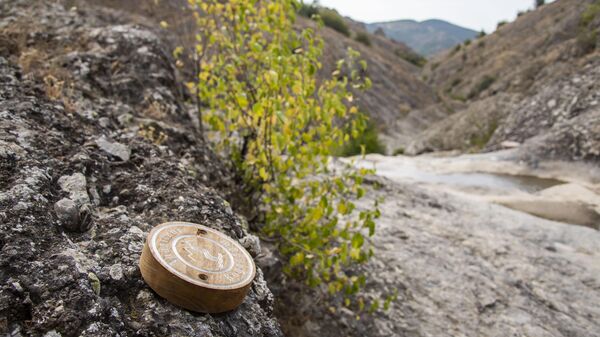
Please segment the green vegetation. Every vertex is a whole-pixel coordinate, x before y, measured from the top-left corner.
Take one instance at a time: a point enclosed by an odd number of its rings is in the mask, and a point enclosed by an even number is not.
[[[343,17],[339,15],[337,11],[331,9],[325,8],[320,8],[319,11],[320,17],[324,25],[331,28],[348,37],[350,36],[350,30]]]
[[[580,25],[585,27],[589,27],[592,23],[598,16],[600,13],[600,1],[597,1],[587,6],[586,10],[582,13],[580,20]]]
[[[454,100],[462,102],[466,102],[467,101],[467,97],[466,99],[463,95],[457,94],[453,94],[449,96],[451,97],[450,98]]]
[[[321,20],[324,25],[331,28],[348,37],[350,37],[351,33],[350,29],[346,23],[343,17],[336,11],[332,9],[321,7],[314,3],[312,4],[307,4],[303,2],[298,5],[297,13],[302,16],[312,19]],[[370,40],[368,43],[370,44]]]
[[[489,125],[485,126],[481,125],[478,129],[482,132],[480,133],[471,135],[470,140],[470,144],[474,152],[478,152],[484,148],[488,143],[492,137],[498,127],[498,121],[494,119],[494,120],[490,121]]]
[[[577,36],[577,44],[582,54],[586,54],[591,52],[595,50],[598,46],[598,40],[599,36],[598,29],[595,28],[593,24],[600,14],[600,1],[596,1],[588,6],[581,15],[579,26],[579,30]]]
[[[367,33],[363,32],[358,32],[355,37],[354,39],[359,42],[367,46],[371,46],[371,42],[369,37]]]
[[[485,31],[483,30],[482,29],[478,35],[478,38],[481,38],[486,36],[487,35]]]
[[[453,49],[450,54],[450,58],[451,57],[458,53],[462,48],[462,44],[457,44],[459,45],[456,45]]]
[[[296,31],[293,25],[296,9],[292,0],[195,0],[193,9],[198,27],[197,44],[188,49],[195,51],[197,62],[197,82],[188,83],[189,91],[197,93],[203,107],[201,118],[211,127],[212,133],[207,134],[218,152],[231,163],[250,202],[259,205],[264,214],[262,233],[277,242],[279,251],[289,262],[283,268],[287,274],[301,279],[311,286],[322,286],[332,294],[342,293],[348,296],[355,294],[367,279],[359,273],[348,274],[347,269],[368,260],[373,253],[368,238],[375,233],[375,219],[380,215],[376,202],[373,208],[357,210],[352,200],[361,198],[366,193],[361,183],[370,170],[355,168],[349,164],[337,167],[332,173],[329,159],[333,149],[361,136],[371,140],[367,119],[353,104],[353,91],[370,88],[370,80],[363,76],[367,66],[356,51],[349,50],[345,59],[339,61],[330,79],[317,79],[324,43],[311,28]],[[206,29],[219,26],[225,29]]]
[[[545,0],[535,0],[535,8],[538,8],[544,5],[545,4]]]
[[[423,67],[427,63],[427,59],[424,57],[416,53],[404,51],[397,48],[394,52],[397,56],[414,65],[418,67]]]
[[[467,46],[469,46],[470,45],[472,41],[469,39],[468,39],[464,41],[464,45]]]
[[[495,77],[489,75],[485,75],[475,87],[473,87],[468,96],[469,99],[472,99],[478,96],[482,92],[486,90],[496,81]]]
[[[345,157],[353,156],[370,153],[374,153],[385,154],[386,149],[379,139],[377,130],[373,123],[369,122],[363,132],[355,136],[350,137],[349,141],[345,142],[342,146],[337,146],[333,151],[334,155]]]
[[[461,78],[458,78],[454,79],[451,83],[451,87],[453,88],[459,85],[462,81],[462,79]]]
[[[395,149],[393,153],[394,156],[403,155],[404,155],[405,151],[406,150],[402,147],[398,147],[400,148]]]
[[[497,26],[497,30],[498,29],[507,24],[508,24],[508,21],[503,20],[503,21],[498,22]]]
[[[298,14],[305,17],[312,19],[314,17],[319,14],[319,10],[318,6],[313,3],[314,4],[307,4],[303,2],[301,2],[298,9]]]

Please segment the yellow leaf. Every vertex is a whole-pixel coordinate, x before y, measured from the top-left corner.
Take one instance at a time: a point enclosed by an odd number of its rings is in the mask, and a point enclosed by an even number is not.
[[[259,175],[263,181],[267,181],[269,177],[269,176],[265,168],[263,167],[262,166],[259,170]]]
[[[304,254],[303,252],[299,252],[292,256],[290,260],[290,265],[292,266],[296,266],[304,262]]]

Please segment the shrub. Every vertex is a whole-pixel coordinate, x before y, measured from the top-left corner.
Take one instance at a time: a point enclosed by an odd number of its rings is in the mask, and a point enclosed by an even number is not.
[[[589,27],[596,18],[600,13],[600,1],[596,1],[595,3],[589,4],[581,15],[580,22],[580,26],[585,27]]]
[[[450,96],[451,99],[462,102],[466,102],[468,100],[462,95],[458,94],[454,94]]]
[[[367,46],[371,46],[371,42],[369,37],[367,33],[363,32],[358,32],[355,37],[355,40]]]
[[[469,46],[470,45],[472,41],[469,39],[468,39],[464,41],[464,45],[467,46]]]
[[[395,149],[393,153],[394,156],[403,155],[404,155],[405,151],[406,150],[402,147],[398,147],[400,148]]]
[[[455,46],[450,53],[450,57],[454,56],[455,55],[461,50],[462,46],[462,44],[459,44]]]
[[[486,90],[496,81],[495,77],[489,75],[485,75],[480,81],[470,92],[468,96],[469,99],[475,98],[475,97],[479,96],[480,93]]]
[[[474,152],[478,152],[482,149],[488,144],[498,127],[498,122],[496,119],[492,119],[487,126],[482,125],[478,125],[478,132],[470,135],[469,142]]]
[[[211,139],[217,150],[231,162],[240,183],[252,203],[258,203],[264,213],[263,234],[274,239],[281,254],[289,260],[283,270],[289,275],[299,277],[312,286],[320,285],[332,293],[354,294],[365,281],[364,275],[347,275],[346,268],[366,261],[373,254],[366,236],[374,235],[376,218],[380,215],[377,208],[358,211],[352,200],[364,196],[363,179],[370,171],[346,165],[331,172],[329,157],[334,144],[340,146],[351,138],[364,133],[367,128],[366,118],[351,104],[353,100],[351,90],[367,89],[371,82],[361,75],[366,71],[366,62],[357,60],[358,53],[349,49],[347,58],[339,61],[331,78],[317,79],[323,42],[311,28],[295,31],[293,24],[295,10],[292,0],[264,0],[242,1],[196,0],[194,8],[199,32],[194,48],[198,53],[198,83],[188,83],[191,92],[197,91],[202,104],[208,108],[202,117],[215,133]],[[206,29],[206,27],[226,27],[230,29]]]
[[[312,18],[319,14],[319,10],[317,5],[313,4],[307,4],[303,2],[299,5],[298,12],[298,14],[305,17],[310,18]]]
[[[598,40],[598,31],[580,31],[577,36],[577,44],[581,53],[585,55],[593,51],[597,48]]]
[[[451,87],[453,88],[459,85],[462,81],[462,79],[460,78],[455,78],[451,83]]]
[[[545,0],[535,0],[535,8],[538,8],[544,5],[545,4]]]
[[[385,31],[384,31],[382,27],[378,27],[374,32],[374,35],[385,37],[386,37]]]
[[[337,11],[330,9],[324,8],[319,9],[319,13],[324,25],[331,28],[348,37],[350,36],[350,30],[343,17],[339,15]]]
[[[483,30],[482,29],[478,35],[478,38],[481,38],[486,36],[487,35],[485,31]]]
[[[380,142],[377,129],[371,122],[368,122],[366,128],[358,135],[352,137],[340,147],[336,147],[333,151],[336,155],[344,157],[354,156],[363,154],[374,153],[385,154],[385,146]]]
[[[498,29],[507,24],[508,24],[508,22],[504,20],[499,22],[498,21],[497,28]]]
[[[576,41],[580,51],[583,55],[591,52],[597,48],[598,44],[598,30],[593,27],[593,23],[600,14],[600,1],[597,1],[587,6],[580,17],[579,28]]]
[[[396,55],[408,62],[418,67],[423,67],[427,63],[427,59],[420,55],[409,51],[405,51],[398,49],[397,48],[394,52]]]

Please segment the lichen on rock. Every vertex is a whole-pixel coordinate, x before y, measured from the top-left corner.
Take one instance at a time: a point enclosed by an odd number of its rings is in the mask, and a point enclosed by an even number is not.
[[[9,48],[0,47],[0,225],[0,334],[22,335],[73,336],[281,336],[281,330],[272,315],[273,297],[259,271],[247,298],[236,311],[219,315],[205,315],[188,312],[163,300],[144,283],[139,272],[138,262],[146,235],[154,225],[170,220],[181,220],[199,223],[221,231],[256,251],[260,250],[256,239],[244,229],[239,216],[233,212],[223,199],[235,191],[230,172],[198,136],[189,119],[170,54],[161,38],[152,28],[123,23],[127,18],[124,13],[93,6],[71,10],[55,3],[12,0],[0,2],[0,41],[10,41]],[[153,124],[169,136],[160,146],[139,135],[140,125]],[[147,109],[154,102],[162,109]],[[63,88],[48,87],[62,81]],[[57,81],[44,81],[51,74]]]

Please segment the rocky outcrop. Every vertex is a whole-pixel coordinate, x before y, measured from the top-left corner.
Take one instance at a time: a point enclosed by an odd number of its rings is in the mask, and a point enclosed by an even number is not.
[[[598,161],[600,145],[599,134],[600,100],[598,96],[600,79],[599,48],[589,47],[598,44],[594,40],[585,45],[585,36],[596,37],[600,26],[600,15],[590,16],[590,21],[585,27],[581,23],[587,9],[596,0],[559,0],[523,15],[514,22],[501,27],[494,33],[436,59],[424,72],[429,79],[430,84],[438,88],[447,101],[466,100],[467,106],[458,110],[451,116],[435,123],[410,142],[409,149],[412,154],[434,151],[455,149],[463,151],[476,150],[499,150],[506,142],[526,144],[522,151],[524,159],[534,162],[541,159],[553,159]]]
[[[235,192],[230,173],[199,137],[185,108],[170,55],[155,32],[142,26],[123,24],[123,14],[93,7],[67,9],[51,2],[3,1],[0,5],[0,255],[0,334],[22,336],[281,336],[279,326],[272,316],[273,297],[259,270],[246,300],[236,311],[218,315],[194,314],[170,304],[157,295],[143,282],[137,265],[146,235],[153,226],[168,220],[192,221],[217,229],[239,241],[255,256],[261,251],[258,240],[247,232],[244,219],[233,212],[225,197]]]

